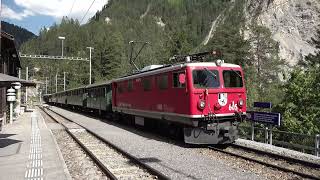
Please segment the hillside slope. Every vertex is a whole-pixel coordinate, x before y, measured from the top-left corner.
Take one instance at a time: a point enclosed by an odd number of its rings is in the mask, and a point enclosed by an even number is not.
[[[267,1],[263,0],[250,0],[248,3],[248,8],[247,19],[251,21],[254,17],[258,23],[268,28],[272,33],[273,39],[279,43],[280,50],[279,52],[280,58],[284,59],[291,65],[295,65],[299,59],[311,53],[315,53],[315,45],[310,43],[311,38],[315,37],[317,29],[319,29],[320,21],[320,0],[308,0],[304,1],[298,0],[271,0]]]
[[[55,24],[48,30],[44,29],[40,32],[39,37],[25,43],[22,49],[25,53],[53,55],[59,55],[61,51],[61,43],[56,37],[65,35],[65,55],[87,57],[89,52],[86,47],[91,46],[95,48],[93,52],[93,82],[99,81],[131,73],[134,68],[128,63],[131,47],[128,42],[136,40],[133,53],[134,57],[144,42],[150,42],[142,50],[135,62],[139,68],[152,64],[170,64],[169,58],[174,55],[192,53],[206,50],[219,49],[223,51],[223,57],[226,62],[239,64],[246,68],[251,69],[254,75],[257,55],[253,53],[252,41],[256,40],[250,35],[246,35],[252,23],[267,27],[259,27],[261,35],[254,35],[265,39],[260,39],[268,49],[260,52],[259,57],[264,57],[263,62],[269,59],[272,66],[277,66],[281,63],[276,62],[279,57],[294,65],[299,58],[314,51],[314,46],[309,43],[319,21],[317,0],[311,0],[301,3],[297,0],[256,0],[211,0],[207,1],[199,0],[141,0],[137,1],[127,0],[111,0],[105,6],[90,19],[89,23],[81,26],[77,20],[64,18],[60,24]],[[61,71],[70,72],[70,86],[73,87],[87,83],[88,63],[74,66],[75,62],[60,62],[64,65],[56,68],[56,64],[46,68],[47,63],[34,61],[31,65],[30,61],[25,61],[25,65],[43,67],[47,73],[41,75],[55,76],[54,71]],[[269,32],[275,43],[268,39]],[[277,67],[272,69],[276,71]]]
[[[36,35],[29,31],[21,27],[17,26],[13,24],[8,23],[4,21],[1,21],[1,30],[6,32],[14,36],[16,45],[17,47],[15,48],[19,49],[20,46],[25,42],[31,39],[32,38],[36,37]]]

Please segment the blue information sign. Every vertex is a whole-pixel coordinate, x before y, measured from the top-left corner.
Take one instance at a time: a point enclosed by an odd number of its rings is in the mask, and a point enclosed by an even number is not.
[[[270,124],[280,126],[281,116],[281,114],[279,113],[261,112],[251,111],[247,111],[247,117],[248,119],[253,121],[256,122]]]
[[[254,107],[263,108],[271,108],[272,107],[272,103],[270,102],[254,102]]]

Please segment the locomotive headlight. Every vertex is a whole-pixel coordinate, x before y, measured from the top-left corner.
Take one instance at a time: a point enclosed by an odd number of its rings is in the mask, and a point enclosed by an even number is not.
[[[203,100],[199,100],[198,105],[198,106],[200,109],[204,109],[206,104],[207,103]]]
[[[244,103],[243,99],[240,98],[238,102],[239,107],[242,108],[244,104]]]

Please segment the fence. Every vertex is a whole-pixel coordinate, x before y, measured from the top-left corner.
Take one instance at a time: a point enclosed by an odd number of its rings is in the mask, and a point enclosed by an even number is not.
[[[313,136],[311,135],[302,134],[283,131],[275,130],[270,131],[270,128],[266,127],[264,128],[251,126],[246,124],[245,125],[241,125],[239,128],[239,134],[241,138],[246,139],[247,139],[259,142],[268,143],[273,145],[282,147],[298,151],[305,153],[312,154],[316,156],[319,156],[320,148],[319,149],[320,139],[320,135],[318,134]]]

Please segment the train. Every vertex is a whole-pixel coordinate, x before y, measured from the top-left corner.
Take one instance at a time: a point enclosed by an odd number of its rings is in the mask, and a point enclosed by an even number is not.
[[[183,59],[183,61],[169,65],[154,65],[148,66],[135,73],[103,82],[80,87],[44,96],[45,102],[52,105],[63,106],[87,110],[96,111],[100,113],[112,114],[115,119],[123,116],[130,117],[134,124],[141,126],[154,122],[160,122],[178,127],[182,130],[184,142],[188,144],[229,144],[234,142],[238,137],[238,126],[246,117],[246,90],[244,80],[244,73],[242,69],[239,65],[227,63],[220,59],[209,62],[203,61],[204,57],[216,54],[210,51],[196,54],[174,57],[177,59]]]

